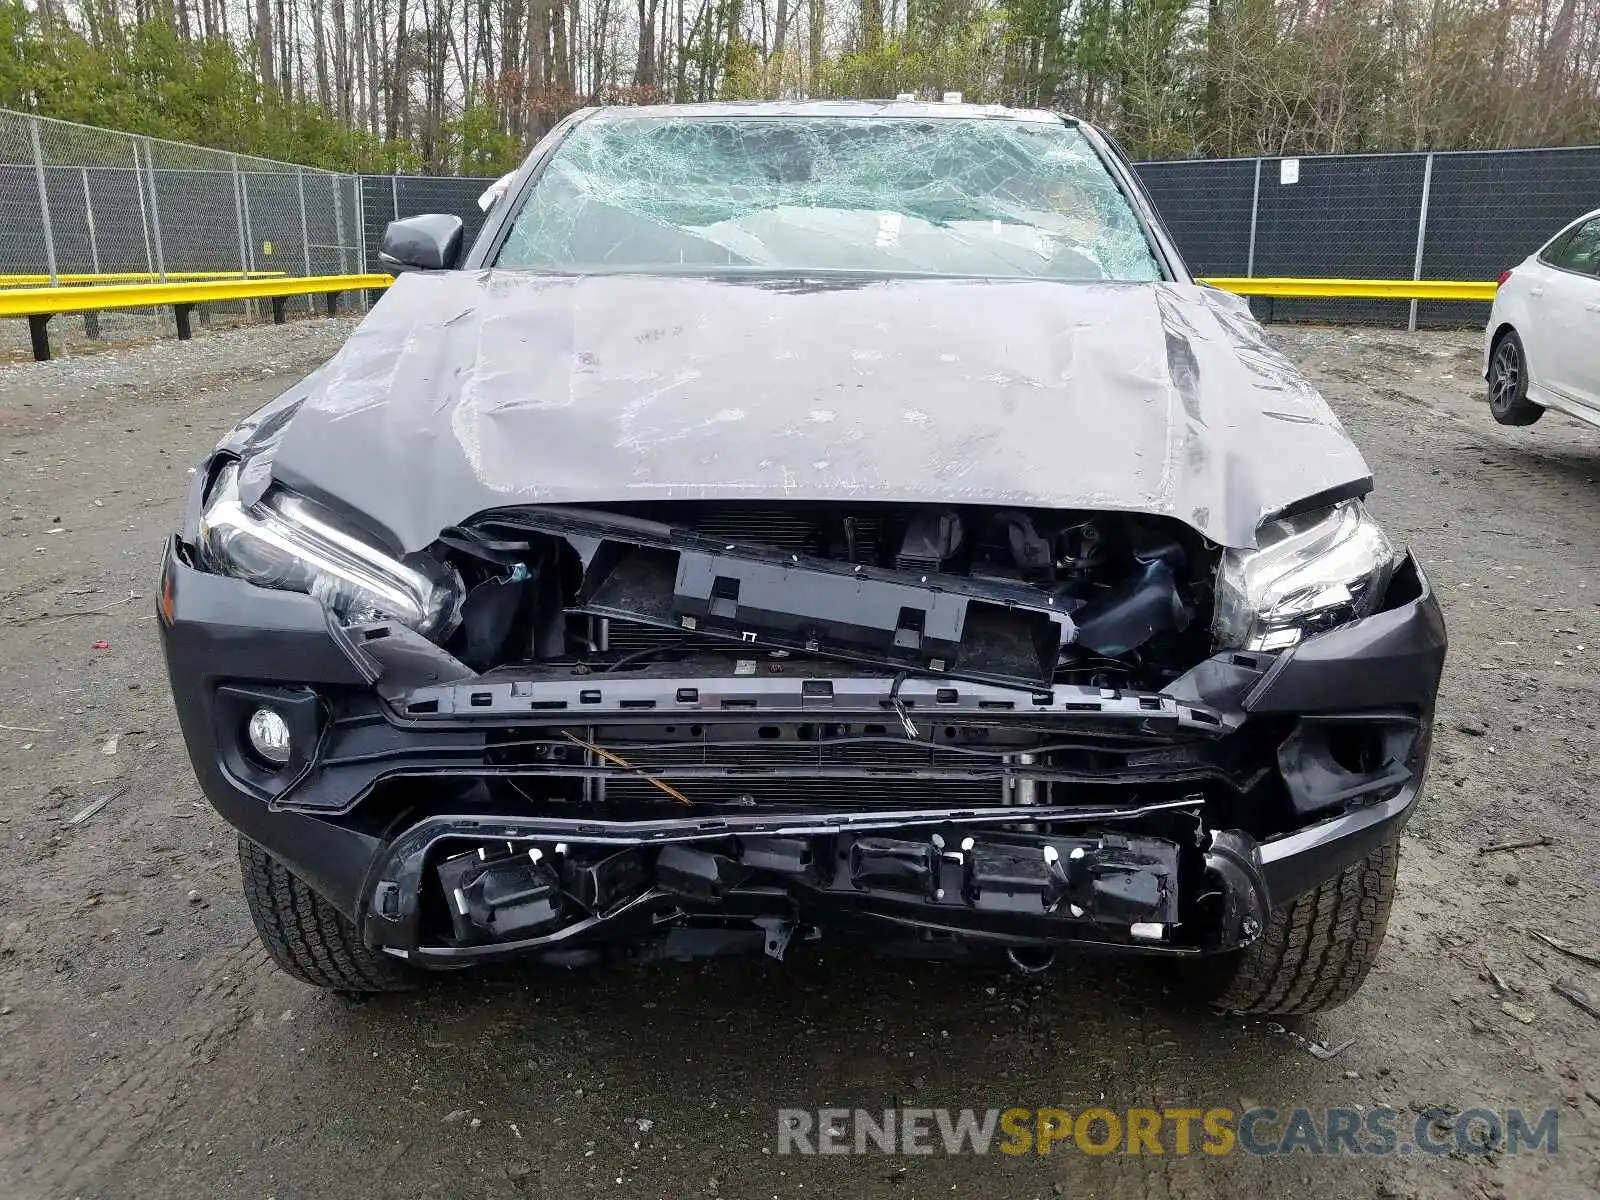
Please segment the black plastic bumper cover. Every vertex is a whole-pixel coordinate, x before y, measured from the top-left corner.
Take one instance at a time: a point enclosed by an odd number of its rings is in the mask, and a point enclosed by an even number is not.
[[[191,761],[204,794],[230,824],[283,862],[355,921],[363,917],[377,868],[405,829],[379,828],[345,817],[324,817],[275,809],[258,787],[229,768],[219,747],[217,689],[226,684],[371,694],[377,668],[330,620],[320,604],[307,596],[267,590],[200,571],[187,564],[175,538],[164,559],[160,624],[172,692]],[[1427,729],[1447,644],[1442,615],[1425,579],[1409,560],[1402,573],[1415,595],[1372,617],[1321,635],[1250,670],[1231,667],[1220,655],[1167,688],[1166,695],[1232,709],[1244,720],[1257,715],[1356,712],[1408,706]],[[1312,823],[1259,845],[1260,872],[1273,902],[1280,904],[1317,886],[1376,847],[1407,819],[1423,785],[1420,770],[1387,800]],[[457,753],[472,753],[482,732],[455,732]],[[407,736],[410,731],[389,725],[379,731],[386,737]]]

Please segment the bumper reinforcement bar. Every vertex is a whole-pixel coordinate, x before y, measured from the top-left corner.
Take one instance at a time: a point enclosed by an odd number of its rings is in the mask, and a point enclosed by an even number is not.
[[[674,929],[767,930],[769,953],[810,924],[865,927],[907,938],[1046,949],[1064,943],[1183,955],[1212,953],[1248,944],[1261,932],[1271,907],[1258,846],[1244,833],[1202,830],[1192,805],[1175,802],[1136,810],[1034,809],[980,814],[938,811],[629,822],[537,818],[453,816],[427,819],[398,837],[378,856],[363,895],[362,928],[369,944],[408,959],[449,963],[638,941]],[[1187,810],[1196,816],[1192,833],[1173,822],[1173,837],[1093,829],[1092,825]],[[1039,819],[1092,827],[1074,834],[1035,833]],[[441,903],[450,921],[448,933],[436,919]]]

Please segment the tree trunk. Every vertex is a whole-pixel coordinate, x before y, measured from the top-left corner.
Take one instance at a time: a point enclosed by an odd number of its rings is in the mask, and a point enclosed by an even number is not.
[[[331,0],[331,16],[333,28],[333,88],[338,119],[347,124],[352,123],[350,87],[350,46],[345,0]]]
[[[276,51],[278,64],[277,75],[281,94],[287,99],[292,99],[294,85],[291,60],[289,54],[285,0],[275,0],[276,12],[276,27],[275,31],[277,39]]]
[[[364,80],[366,89],[366,108],[368,127],[374,137],[380,136],[381,120],[385,112],[383,91],[384,83],[379,65],[383,60],[379,52],[379,25],[386,20],[386,5],[383,0],[356,0],[364,19],[361,23],[365,47],[362,62],[357,66]]]
[[[659,83],[666,80],[668,76],[669,29],[668,25],[670,13],[669,5],[663,2],[658,5],[660,12],[660,26],[657,39],[658,53],[658,60],[656,77]]]
[[[825,0],[808,0],[809,5],[808,18],[808,37],[807,90],[810,95],[816,95],[819,77],[823,62],[825,11]]]
[[[406,94],[409,88],[409,73],[408,64],[410,53],[407,41],[407,14],[408,0],[399,0],[397,7],[397,21],[389,75],[389,90],[385,126],[385,138],[391,142],[401,136],[401,122]]]
[[[881,0],[860,0],[860,33],[862,49],[869,53],[874,53],[882,49],[883,37],[883,16]]]
[[[327,42],[326,44],[323,10],[323,0],[311,0],[315,67],[318,102],[324,110],[332,111],[333,106],[329,79]]]
[[[526,115],[525,129],[528,142],[535,142],[549,130],[544,109],[550,35],[550,9],[547,0],[530,0],[524,76]]]
[[[785,48],[786,38],[791,12],[791,0],[777,0],[777,11],[775,15],[773,36],[770,53],[772,58],[780,58]],[[793,3],[798,4],[799,0],[793,0]]]
[[[572,56],[576,41],[575,32],[568,27],[567,14],[563,9],[563,0],[549,0],[549,13],[548,22],[553,34],[553,83],[563,95],[563,101],[572,94],[574,89]],[[572,7],[572,16],[576,17],[578,7],[575,2]],[[598,70],[596,80],[590,82],[598,87]]]
[[[634,80],[635,86],[642,89],[653,87],[656,82],[656,58],[655,35],[659,0],[637,0],[637,11],[639,26],[639,41]]]
[[[275,42],[273,30],[271,0],[255,0],[256,20],[256,45],[259,69],[264,90],[269,93],[276,91],[276,80],[274,67],[275,57]]]
[[[676,77],[674,95],[674,100],[681,103],[687,98],[687,40],[688,34],[685,24],[685,0],[676,0]]]
[[[563,57],[563,70],[569,91],[575,91],[577,87],[576,73],[577,69],[578,49],[581,44],[579,34],[581,10],[581,5],[574,0],[568,11],[566,53]]]
[[[607,30],[609,22],[609,0],[600,0],[591,20],[590,33],[590,53],[588,57],[590,65],[587,93],[592,96],[597,95],[601,84]],[[576,40],[575,36],[572,43],[575,50]],[[574,11],[578,7],[574,3]]]

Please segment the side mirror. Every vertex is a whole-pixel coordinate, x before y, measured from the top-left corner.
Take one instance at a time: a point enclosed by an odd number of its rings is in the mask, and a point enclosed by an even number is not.
[[[456,266],[461,254],[464,231],[462,218],[451,214],[426,214],[389,222],[381,241],[378,256],[382,265],[395,271],[420,270],[449,270]]]

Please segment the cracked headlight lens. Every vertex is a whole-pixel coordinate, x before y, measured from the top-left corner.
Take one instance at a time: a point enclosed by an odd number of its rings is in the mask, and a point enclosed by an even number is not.
[[[323,602],[345,625],[380,619],[393,619],[436,641],[450,632],[459,619],[462,585],[452,569],[423,554],[400,561],[339,526],[317,506],[281,489],[270,491],[257,505],[245,506],[239,496],[237,463],[229,463],[218,475],[199,522],[200,558],[207,570],[241,579],[260,587],[305,593]]]
[[[1326,509],[1263,524],[1258,549],[1225,551],[1216,577],[1213,637],[1218,648],[1264,651],[1285,649],[1310,636],[1370,614],[1381,600],[1397,563],[1395,547],[1359,501],[1347,501]]]

